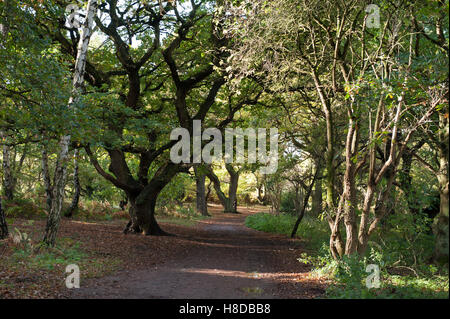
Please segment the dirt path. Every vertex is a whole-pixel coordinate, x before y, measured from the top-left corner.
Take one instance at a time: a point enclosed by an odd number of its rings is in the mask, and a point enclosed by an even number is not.
[[[213,218],[203,222],[194,228],[186,228],[182,234],[177,234],[176,240],[184,240],[190,243],[182,253],[161,264],[157,264],[143,270],[122,271],[110,276],[99,279],[88,281],[86,286],[73,293],[72,298],[184,298],[193,299],[264,298],[309,298],[319,296],[323,293],[323,284],[306,278],[308,269],[295,260],[300,255],[301,247],[298,240],[291,240],[284,237],[264,233],[249,229],[244,224],[244,219],[250,212],[246,211],[242,214],[218,214]]]

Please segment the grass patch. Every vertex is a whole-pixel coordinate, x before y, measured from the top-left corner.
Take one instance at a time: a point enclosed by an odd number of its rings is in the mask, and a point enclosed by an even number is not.
[[[41,269],[52,270],[60,266],[72,264],[80,264],[88,255],[81,250],[78,243],[70,247],[63,247],[60,245],[54,248],[42,248],[36,253],[29,249],[14,248],[14,251],[11,258],[14,263],[25,265],[24,266],[29,269]]]
[[[366,279],[369,274],[364,271],[367,264],[367,260],[357,260],[354,258],[345,258],[339,263],[334,262],[334,273],[329,277],[333,279],[335,284],[329,286],[326,293],[328,298],[333,299],[449,299],[449,293],[448,291],[449,285],[448,275],[438,275],[427,277],[420,277],[404,275],[393,275],[385,268],[380,268],[380,287],[369,289],[366,285]]]
[[[98,277],[112,272],[118,269],[121,263],[119,259],[108,256],[98,256],[87,252],[82,246],[81,242],[75,240],[71,238],[59,238],[55,247],[47,247],[32,241],[31,237],[15,228],[13,232],[13,238],[10,242],[9,247],[10,253],[2,258],[2,264],[12,271],[26,272],[42,271],[46,272],[65,273],[65,267],[71,264],[75,264],[79,266],[84,278]]]
[[[270,233],[283,234],[289,237],[296,221],[297,217],[292,215],[283,213],[278,215],[267,213],[257,213],[246,217],[245,224],[248,227],[257,230]],[[312,218],[308,216],[305,216],[299,226],[295,237],[305,240],[308,244],[308,249],[317,250],[321,248],[322,244],[328,240],[329,236],[328,226],[326,225],[316,218]]]
[[[247,217],[245,223],[247,227],[255,229],[264,232],[281,234],[290,235],[291,232],[296,220],[294,216],[286,214],[275,215],[267,213],[257,213]]]

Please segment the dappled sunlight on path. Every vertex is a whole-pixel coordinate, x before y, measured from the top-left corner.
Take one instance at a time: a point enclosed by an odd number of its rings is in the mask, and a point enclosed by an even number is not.
[[[213,218],[200,221],[196,227],[184,228],[175,238],[189,244],[185,254],[174,257],[166,262],[141,270],[119,272],[115,275],[96,280],[90,281],[87,287],[81,289],[74,293],[73,298],[181,298],[198,299],[219,298],[223,299],[236,298],[307,298],[319,296],[323,293],[323,284],[315,280],[307,280],[308,268],[296,261],[302,251],[299,239],[291,239],[281,236],[259,232],[245,227],[245,216],[261,210],[255,209],[251,210],[240,206],[240,214],[225,214],[220,212],[220,207],[210,207]]]

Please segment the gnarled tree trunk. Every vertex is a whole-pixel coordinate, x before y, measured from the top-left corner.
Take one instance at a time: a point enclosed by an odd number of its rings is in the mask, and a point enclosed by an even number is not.
[[[194,165],[194,169],[196,181],[196,206],[197,212],[201,214],[203,216],[210,216],[207,209],[206,190],[205,184],[206,182],[206,177],[205,173],[201,171],[201,169]]]
[[[168,163],[160,168],[155,174],[148,184],[139,194],[134,202],[136,219],[139,226],[141,228],[144,235],[154,235],[159,236],[170,235],[162,230],[159,226],[155,218],[155,209],[158,196],[163,189],[181,169],[178,166],[172,163]]]
[[[230,176],[230,181],[228,199],[228,212],[226,209],[226,212],[236,213],[237,211],[237,193],[239,178],[239,171],[234,170],[234,169],[231,164],[226,164],[226,168]]]
[[[299,198],[299,188],[296,188],[296,193],[297,197],[295,201],[296,210],[298,213],[298,217],[291,233],[291,238],[293,238],[297,232],[299,226],[304,216],[307,205],[312,192],[313,187],[319,174],[319,172],[320,168],[317,168],[315,175],[311,183],[306,191],[301,208],[299,207],[300,201],[298,200]]]
[[[14,196],[15,181],[14,178],[11,165],[11,147],[7,145],[3,145],[3,164],[2,162],[3,168],[3,191],[6,199],[9,200],[13,200]]]
[[[128,211],[130,216],[130,219],[123,232],[126,234],[129,233],[133,233],[137,234],[138,233],[142,233],[142,229],[139,225],[137,218],[136,195],[129,193],[127,195],[127,199],[129,207]]]
[[[209,179],[213,182],[214,188],[219,199],[221,203],[224,208],[224,213],[237,213],[237,197],[236,195],[238,186],[239,174],[238,172],[234,171],[230,164],[227,164],[227,170],[230,174],[229,194],[228,198],[225,194],[221,189],[220,185],[220,181],[216,174],[213,171],[211,167],[207,167],[207,175]]]

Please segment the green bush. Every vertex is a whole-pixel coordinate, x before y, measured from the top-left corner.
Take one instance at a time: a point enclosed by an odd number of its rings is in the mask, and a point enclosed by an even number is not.
[[[80,201],[79,206],[77,210],[74,214],[74,218],[79,220],[94,221],[108,221],[121,219],[125,219],[129,218],[128,212],[122,210],[112,205],[110,202],[106,201],[82,200],[84,201]]]
[[[294,192],[290,191],[291,192],[284,192],[282,195],[281,200],[281,204],[280,209],[283,213],[294,214],[295,214],[295,206],[294,202],[296,194]]]
[[[257,214],[251,215],[246,218],[246,226],[257,230],[271,233],[275,233],[289,235],[291,232],[296,220],[297,219],[293,216],[286,214],[275,215],[267,213],[259,213]]]

